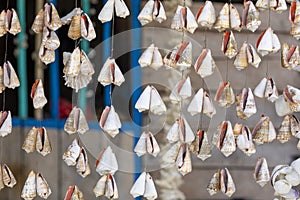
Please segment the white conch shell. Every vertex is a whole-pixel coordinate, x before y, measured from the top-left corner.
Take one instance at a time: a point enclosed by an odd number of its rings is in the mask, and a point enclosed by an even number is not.
[[[254,47],[246,42],[245,41],[240,49],[240,50],[235,59],[234,63],[235,67],[239,70],[241,70],[245,68],[250,64],[256,68],[258,68],[261,61],[261,59],[257,53]]]
[[[182,71],[183,71],[191,67],[192,63],[192,43],[187,41],[182,41],[181,43],[175,46],[172,50],[168,52],[164,58],[164,64],[168,67],[174,68],[179,70]]]
[[[300,38],[300,25],[296,24],[292,24],[291,28],[290,29],[290,33],[295,39],[299,40]]]
[[[226,168],[220,170],[220,189],[226,196],[230,197],[234,194],[236,190],[234,182],[230,173],[229,174],[229,170]]]
[[[184,31],[186,30],[193,34],[194,32],[198,27],[197,21],[196,21],[194,16],[190,9],[186,6],[184,7],[180,5],[178,5],[174,16],[171,24],[171,28],[178,31]]]
[[[2,177],[4,185],[10,188],[13,188],[17,183],[17,182],[12,172],[6,164],[3,164],[2,167]]]
[[[230,59],[237,55],[238,52],[237,47],[237,43],[234,36],[233,32],[226,31],[223,35],[223,39],[222,44],[221,51]]]
[[[185,143],[183,144],[181,144],[176,158],[176,164],[179,172],[184,176],[192,171],[192,164],[190,152],[189,147],[189,145]]]
[[[176,121],[169,130],[167,134],[167,139],[170,143],[174,143],[175,142],[180,141],[184,143],[188,143],[190,144],[195,138],[195,136],[186,119],[182,118],[181,119],[177,119]]]
[[[48,155],[52,150],[51,146],[46,129],[43,127],[38,129],[37,133],[36,148],[37,152],[44,156]]]
[[[64,130],[69,134],[73,134],[78,132],[78,133],[82,134],[86,133],[89,129],[87,121],[83,112],[79,107],[75,106],[74,106],[67,119],[64,126]]]
[[[116,157],[112,150],[110,146],[106,147],[108,148],[103,149],[100,153],[98,158],[96,161],[96,171],[101,175],[107,174],[111,174],[114,175],[114,174],[118,169],[118,165]]]
[[[87,14],[83,13],[81,16],[81,36],[87,40],[90,41],[96,38],[96,33],[92,22]]]
[[[255,97],[256,96],[260,98],[268,98],[266,99],[272,102],[276,101],[278,98],[278,93],[277,88],[275,84],[275,83],[272,78],[263,78],[259,84],[258,84],[254,90]]]
[[[234,152],[236,151],[236,145],[235,138],[233,132],[232,126],[230,121],[223,121],[218,127],[216,132],[214,134],[212,143],[222,152],[224,156],[228,157],[229,156]]]
[[[114,137],[119,133],[119,129],[120,129],[122,125],[118,114],[115,111],[114,107],[112,105],[110,106],[106,106],[101,115],[99,123],[100,127],[112,137]]]
[[[242,128],[241,132],[237,137],[236,141],[237,145],[237,147],[247,155],[250,156],[255,153],[256,153],[256,149],[252,139],[252,135],[250,129],[246,126],[242,126]]]
[[[289,85],[287,85],[287,87],[283,89],[283,92],[284,100],[288,105],[288,110],[286,111],[296,112],[300,112],[300,91],[299,89]],[[288,114],[287,112],[286,114]]]
[[[5,137],[6,136],[12,132],[12,121],[11,112],[9,111],[0,111],[0,135],[1,137]]]
[[[252,132],[253,141],[257,144],[259,145],[265,143],[269,143],[276,139],[276,131],[274,127],[272,122],[271,122],[269,117],[267,116],[262,115],[260,121],[257,123]]]
[[[14,9],[7,9],[6,13],[6,17],[5,24],[6,31],[14,35],[15,35],[21,32],[22,29],[21,26],[17,13]]]
[[[118,191],[116,182],[113,176],[114,175],[108,174],[107,175],[103,175],[99,180],[93,190],[94,193],[96,197],[102,196],[106,196],[109,199],[117,199],[118,197]]]
[[[198,113],[203,113],[207,115],[208,117],[212,118],[212,117],[216,112],[215,108],[213,104],[213,103],[209,97],[209,94],[202,88],[200,88],[193,98],[188,107],[187,110],[192,116]]]
[[[154,46],[156,45],[152,44],[142,53],[142,54],[138,61],[141,67],[148,67],[148,66],[156,70],[163,66],[163,60],[161,55],[158,49],[159,48]],[[152,1],[154,0],[149,0]]]
[[[271,9],[277,11],[275,12],[281,13],[283,11],[287,10],[287,8],[286,1],[284,0],[258,0],[256,3],[256,7],[261,10]]]
[[[263,32],[262,32],[257,41],[256,46],[258,52],[263,56],[273,53],[275,53],[279,51],[281,47],[280,41],[279,40],[277,36],[270,27]]]
[[[123,18],[125,18],[130,15],[130,13],[126,5],[124,0],[108,0],[103,7],[98,16],[98,19],[103,23],[111,21],[114,13],[114,10],[113,10],[115,7],[116,16]]]
[[[211,29],[215,23],[216,19],[216,16],[215,9],[211,1],[207,0],[206,2],[205,0],[205,5],[200,7],[200,8],[197,13],[196,18],[197,21],[200,26],[203,27]]]
[[[116,64],[115,59],[108,57],[102,68],[98,77],[98,82],[99,82],[104,86],[111,84],[116,84],[114,85],[120,86],[125,80],[123,75],[118,65]]]
[[[41,198],[46,199],[50,196],[52,192],[47,182],[43,176],[41,175],[43,174],[37,173],[36,178],[37,179],[36,182],[37,193]]]
[[[161,1],[159,0],[155,0],[155,2],[153,10],[153,19],[158,22],[161,23],[167,19],[167,17],[165,11],[165,10]]]
[[[214,28],[221,32],[227,29],[233,29],[239,31],[241,30],[241,22],[239,14],[236,8],[231,4],[225,3],[220,12],[216,20],[216,22],[214,26]]]
[[[211,146],[208,139],[207,134],[204,130],[198,130],[196,135],[195,139],[190,146],[190,151],[195,154],[197,155],[197,157],[204,161],[205,160],[210,157],[211,157]]]
[[[64,200],[84,200],[83,194],[82,193],[76,185],[74,186],[69,186],[68,190],[65,196]]]
[[[78,143],[77,139],[74,139],[72,143],[68,148],[64,154],[63,155],[63,159],[68,166],[75,166],[77,162],[77,160],[80,154],[81,150],[81,149]]]
[[[135,198],[139,196],[141,196],[147,199],[148,200],[154,200],[157,198],[157,194],[154,182],[150,174],[145,172],[143,172],[138,178],[135,182],[130,191],[130,194]]]
[[[15,88],[20,86],[20,82],[16,73],[13,67],[9,61],[5,62],[4,61],[3,68],[3,82],[5,87],[14,89]]]
[[[220,82],[219,87],[216,93],[214,100],[219,103],[217,104],[222,107],[230,107],[235,101],[235,96],[233,92],[233,90],[230,85],[230,82]]]
[[[287,43],[283,43],[282,46],[281,57],[281,61],[282,67],[286,68],[290,70],[300,71],[300,56],[299,47],[294,45],[289,46]]]
[[[255,168],[254,177],[255,181],[262,187],[264,187],[270,180],[270,176],[267,162],[265,158],[263,157],[259,157],[261,158],[258,158]]]
[[[137,101],[135,105],[135,108],[140,112],[144,112],[142,111],[148,110],[154,114],[160,115],[166,112],[166,107],[158,92],[154,86],[148,85],[144,90]]]
[[[211,50],[209,49],[203,49],[201,53],[197,59],[195,64],[194,67],[196,72],[203,78],[207,77],[208,76],[212,75],[216,67],[217,67],[213,58],[211,54]]]
[[[279,95],[278,99],[275,102],[275,109],[278,116],[282,116],[293,113],[292,108],[291,110],[290,103],[285,99],[284,95]]]
[[[35,198],[36,196],[36,173],[35,175],[34,171],[31,171],[28,176],[25,182],[22,190],[21,197],[22,198],[26,200],[31,200]]]
[[[246,119],[250,117],[257,112],[256,106],[253,94],[251,88],[243,88],[242,91],[242,93],[238,95],[236,95],[236,106],[237,116],[242,119]]]
[[[42,109],[47,102],[47,100],[45,96],[44,91],[43,84],[41,79],[37,79],[33,85],[31,91],[31,97],[33,100],[33,105],[35,109]]]
[[[176,103],[188,98],[191,96],[192,91],[190,78],[188,77],[186,78],[182,78],[175,86],[171,92],[171,93],[169,97],[172,102]]]
[[[145,5],[138,16],[138,20],[139,20],[142,26],[143,26],[155,20],[160,23],[161,23],[167,19],[165,11],[163,5],[160,0],[149,0]]]
[[[261,21],[259,16],[259,12],[254,5],[252,1],[245,1],[244,3],[244,7],[242,15],[242,27],[246,27],[249,30],[253,32],[255,32],[261,24]]]
[[[44,6],[44,14],[43,18],[44,25],[53,31],[54,31],[58,30],[62,25],[62,23],[59,15],[53,3],[46,3]],[[38,19],[38,21],[42,20],[42,19]],[[40,24],[42,23],[40,22],[39,22]]]
[[[76,169],[77,173],[84,178],[90,174],[91,172],[89,164],[88,157],[87,153],[83,147],[82,147],[78,158],[77,160]]]
[[[139,157],[148,153],[156,157],[160,151],[160,148],[155,138],[151,132],[143,132],[134,149],[134,151]]]

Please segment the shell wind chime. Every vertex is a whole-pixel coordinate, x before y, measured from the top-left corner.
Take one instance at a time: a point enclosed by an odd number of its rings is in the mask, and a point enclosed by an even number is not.
[[[246,42],[244,42],[237,55],[234,61],[234,67],[235,65],[236,69],[241,70],[245,69],[248,65],[249,64],[256,68],[258,68],[261,61],[261,59],[257,53],[254,47],[250,44]]]
[[[223,35],[223,39],[222,43],[221,50],[223,53],[225,55],[230,59],[237,55],[238,54],[237,43],[234,36],[233,32],[226,31]]]
[[[194,68],[197,73],[198,74],[203,78],[207,77],[213,74],[213,73],[217,67],[211,53],[211,51],[210,49],[206,49],[204,48],[199,56],[196,61]]]
[[[79,133],[82,134],[86,133],[89,130],[88,123],[83,112],[79,107],[75,106],[74,106],[68,117],[64,126],[64,130],[69,134]]]
[[[271,9],[277,12],[278,13],[280,13],[286,10],[287,10],[286,0],[285,2],[285,0],[258,0],[256,3],[256,7],[260,10],[264,10]]]
[[[192,35],[197,28],[198,28],[198,24],[194,16],[189,7],[185,6],[178,5],[174,16],[172,20],[171,26],[171,30],[172,29],[179,31],[189,31]]]
[[[171,101],[171,102],[175,103],[179,103],[181,101],[190,97],[192,92],[191,82],[189,77],[185,78],[182,78],[175,86],[171,92],[170,96],[169,97]]]
[[[143,26],[153,21],[154,20],[160,23],[161,23],[167,19],[166,13],[162,3],[160,0],[149,0],[145,5],[138,16],[138,20],[139,20],[142,26]]]
[[[125,79],[120,69],[115,60],[115,59],[109,57],[104,64],[99,74],[98,78],[98,82],[99,82],[104,86],[106,86],[112,84],[119,86],[125,81]]]
[[[275,103],[275,108],[277,115],[282,116],[293,113],[294,112],[299,112],[300,110],[300,91],[299,89],[289,85],[283,89],[283,94],[279,96],[278,100]]]
[[[296,138],[300,139],[300,125],[298,120],[296,117],[296,116],[290,114],[285,116],[278,131],[277,138],[281,143],[284,143],[290,140],[292,136],[296,137]],[[297,146],[297,147],[299,146],[299,142]]]
[[[112,105],[110,106],[106,106],[101,115],[99,122],[100,127],[113,138],[118,134],[119,134],[119,130],[121,127],[122,125],[119,116]]]
[[[69,186],[69,187],[64,198],[64,200],[84,200],[83,194],[76,185],[74,186]]]
[[[202,27],[210,29],[212,28],[216,21],[216,16],[215,9],[211,1],[207,0],[206,2],[205,0],[205,5],[200,7],[196,15],[196,20],[200,27]]]
[[[238,148],[244,153],[248,156],[250,156],[256,153],[256,149],[254,143],[253,144],[252,134],[250,130],[247,126],[236,124],[234,127],[234,134],[236,137],[236,143]]]
[[[281,61],[282,67],[287,69],[290,70],[300,71],[300,56],[299,47],[294,45],[289,46],[287,43],[283,43],[282,46],[281,57]]]
[[[246,119],[250,117],[256,113],[257,111],[253,93],[252,92],[251,88],[243,88],[241,94],[237,95],[236,96],[236,108],[237,116],[242,119]]]
[[[167,134],[167,139],[170,143],[174,143],[179,141],[183,143],[187,143],[189,144],[193,142],[195,138],[195,136],[193,132],[185,118],[182,117],[181,119],[177,119],[176,121],[169,130]]]
[[[243,9],[241,25],[247,29],[253,32],[254,32],[258,29],[261,24],[260,15],[259,17],[259,12],[255,6],[254,5],[252,1],[244,1],[244,9]]]
[[[33,85],[31,91],[31,97],[33,101],[33,105],[35,109],[41,109],[47,104],[47,100],[45,96],[44,91],[43,84],[41,79],[37,79]]]
[[[275,102],[278,98],[278,93],[276,85],[273,79],[271,78],[263,78],[259,84],[258,84],[254,90],[254,95],[260,98],[265,98],[269,101],[271,102]]]
[[[7,136],[8,135],[12,132],[12,121],[11,112],[9,111],[0,111],[0,136],[3,137]]]
[[[271,28],[270,26],[269,28],[265,29],[265,31],[261,33],[261,34],[258,39],[256,45],[257,51],[263,56],[270,54],[273,54],[277,52],[281,49],[281,45],[277,35],[275,34]]]
[[[150,174],[145,172],[143,172],[138,178],[135,182],[130,191],[130,194],[135,198],[140,196],[143,197],[148,200],[152,200],[157,199],[157,193],[154,182]]]
[[[1,37],[6,34],[9,33],[13,35],[15,35],[21,32],[22,30],[19,19],[17,13],[14,9],[6,9],[8,10],[3,10],[0,15],[0,37]]]
[[[10,169],[6,164],[2,164],[4,165],[0,165],[0,191],[6,187],[13,188],[17,183],[17,182],[14,175]]]
[[[235,101],[235,96],[232,88],[230,82],[221,82],[214,98],[215,101],[219,103],[217,104],[221,107],[225,107],[226,108],[231,106]]]
[[[159,154],[160,150],[160,148],[155,138],[151,132],[143,132],[138,141],[134,149],[134,152],[140,157],[148,153],[149,154],[155,157]]]
[[[1,93],[7,88],[15,89],[15,88],[20,86],[20,82],[18,77],[12,65],[9,61],[5,61],[3,64],[3,68],[1,65],[0,68],[0,76],[1,74],[0,83],[0,93]]]
[[[235,5],[231,4],[225,3],[220,12],[218,16],[214,25],[214,28],[220,32],[224,31],[228,29],[232,29],[237,31],[241,31],[241,20],[238,11],[234,6]]]
[[[261,158],[258,158],[255,168],[254,175],[253,173],[255,181],[262,187],[264,187],[270,180],[270,175],[267,162],[265,158],[263,157],[259,157]]]
[[[114,8],[115,10],[116,16],[121,18],[125,18],[130,15],[130,12],[127,7],[124,0],[108,0],[103,7],[98,16],[98,19],[103,23],[108,22],[112,20],[114,16]]]
[[[258,145],[264,144],[265,143],[269,143],[276,139],[276,131],[273,124],[268,116],[261,115],[261,118],[254,128],[252,132],[253,141]]]
[[[154,69],[157,70],[163,66],[164,65],[163,61],[162,56],[158,48],[153,44],[151,44],[142,54],[138,61],[141,67],[149,67]]]
[[[191,144],[190,149],[190,151],[193,153],[199,158],[203,161],[210,157],[211,157],[211,146],[209,142],[208,137],[206,132],[202,130],[198,130],[194,140]]]

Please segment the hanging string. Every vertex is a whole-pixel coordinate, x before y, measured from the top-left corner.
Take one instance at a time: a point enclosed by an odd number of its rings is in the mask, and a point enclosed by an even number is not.
[[[207,29],[205,27],[204,34],[204,46],[205,50],[207,47],[207,33],[206,35]]]
[[[6,9],[7,11],[9,7],[9,0],[7,0],[7,4]]]
[[[75,0],[75,6],[77,9],[78,5],[78,0]]]
[[[115,28],[115,24],[114,9],[113,12],[112,17],[113,15],[112,19],[111,30],[111,59],[113,57],[114,49],[114,40]]]
[[[227,56],[226,64],[226,68],[225,79],[227,83],[228,81],[228,67],[229,63],[228,62],[229,60]]]

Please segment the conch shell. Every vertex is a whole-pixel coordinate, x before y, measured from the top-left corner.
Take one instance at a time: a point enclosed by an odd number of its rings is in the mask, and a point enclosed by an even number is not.
[[[287,10],[287,8],[286,1],[284,0],[258,0],[256,3],[256,7],[260,10],[272,9],[273,10],[277,12],[277,13],[281,13],[283,11]]]
[[[124,0],[108,0],[104,6],[103,7],[98,16],[98,19],[103,23],[111,21],[114,13],[114,9],[115,7],[116,16],[123,18],[125,18],[130,15],[130,13],[126,5]]]
[[[238,12],[236,8],[231,4],[225,3],[220,12],[217,18],[216,22],[214,26],[215,29],[221,32],[227,29],[233,29],[239,31],[241,30],[241,20]]]
[[[223,38],[221,50],[226,56],[230,59],[237,55],[238,52],[237,47],[237,43],[233,34],[233,32],[226,31],[223,36]]]
[[[69,166],[75,166],[77,164],[77,160],[81,152],[81,148],[78,143],[77,139],[74,139],[72,143],[67,149],[65,153],[64,152],[62,159],[63,157],[64,162]]]
[[[263,56],[274,53],[278,52],[280,50],[281,46],[280,42],[277,36],[270,27],[263,32],[262,32],[257,41],[256,46],[258,52]]]
[[[257,53],[254,47],[246,42],[245,41],[240,49],[240,50],[235,59],[234,64],[236,68],[236,69],[241,70],[245,68],[250,64],[256,68],[258,68],[261,61],[261,59]]]
[[[289,46],[287,43],[283,43],[282,46],[281,57],[281,61],[282,67],[289,69],[289,70],[292,69],[296,71],[300,71],[300,56],[299,47],[294,45]]]
[[[154,86],[148,85],[144,90],[137,101],[135,105],[135,109],[136,109],[140,112],[142,112],[146,110],[148,110],[154,114],[160,115],[166,112],[166,107],[158,92]]]
[[[158,48],[157,46],[156,48],[154,44],[151,44],[143,53],[139,59],[138,62],[139,63],[141,67],[150,67],[156,70],[163,66],[163,60]],[[154,0],[149,0],[152,1]]]
[[[271,122],[269,117],[267,116],[262,115],[260,121],[257,123],[252,132],[253,141],[257,144],[259,145],[265,143],[269,143],[276,139],[276,131],[274,127],[272,122]]]
[[[16,73],[13,67],[9,61],[5,62],[4,61],[3,68],[4,71],[3,76],[3,82],[5,87],[14,89],[15,88],[20,86],[20,82]]]
[[[47,133],[46,129],[43,127],[41,128],[39,128],[37,132],[36,147],[37,152],[44,156],[49,155],[47,154],[51,153],[52,149],[50,143]]]
[[[18,16],[15,10],[13,9],[7,9],[6,14],[5,11],[2,11],[3,14],[0,14],[4,16],[5,13],[5,28],[6,32],[5,31],[1,33],[0,31],[0,33],[1,37],[3,35],[7,32],[11,33],[11,34],[15,35],[21,32],[22,29],[21,26]],[[1,17],[0,17],[0,18],[4,19]]]
[[[0,37],[1,37],[7,33],[6,26],[5,27],[6,19],[6,11],[4,10],[3,9],[0,15]]]
[[[99,82],[104,86],[111,84],[113,84],[119,86],[125,81],[124,77],[118,65],[116,64],[115,59],[108,57],[102,68],[98,77],[98,82]]]
[[[157,199],[157,193],[154,182],[150,174],[145,172],[143,172],[138,178],[135,182],[130,191],[130,194],[135,198],[139,196],[141,196],[148,200],[153,200]]]
[[[22,198],[26,200],[31,200],[35,198],[36,196],[36,173],[35,175],[34,171],[31,171],[28,176],[26,180],[22,190],[21,197]]]
[[[88,157],[87,153],[83,147],[82,147],[80,151],[79,157],[78,157],[76,166],[76,170],[78,174],[84,178],[90,174],[91,172],[89,165]]]
[[[120,129],[122,125],[118,114],[115,111],[114,107],[112,105],[110,106],[106,106],[101,115],[99,123],[100,127],[112,137],[114,137],[119,133],[119,129]]]
[[[241,132],[240,133],[237,137],[236,141],[237,143],[237,147],[244,153],[249,156],[256,153],[256,149],[252,139],[252,135],[250,129],[246,126],[242,126]]]
[[[78,132],[78,133],[82,134],[86,133],[89,129],[87,121],[83,112],[79,107],[75,106],[74,106],[67,119],[64,126],[64,130],[69,134],[73,134]]]
[[[298,138],[300,138],[300,127],[298,119],[293,115],[286,115],[284,118],[278,131],[277,138],[281,143],[284,143],[290,140],[292,135]]]
[[[164,58],[164,64],[168,67],[169,67],[177,69],[181,71],[183,71],[191,67],[192,63],[192,43],[187,41],[182,41],[179,45],[175,46],[172,50],[168,52],[166,56]]]
[[[151,132],[143,132],[136,145],[134,149],[134,152],[140,157],[148,153],[156,157],[160,151],[160,148],[155,138]]]
[[[6,164],[3,164],[2,167],[2,177],[4,185],[10,188],[13,188],[16,184],[17,182],[13,174],[9,168]]]
[[[255,181],[262,187],[264,187],[270,180],[270,175],[267,162],[265,158],[263,157],[259,157],[261,158],[258,158],[255,168],[254,177]]]
[[[179,119],[176,120],[176,121],[169,130],[167,134],[167,139],[170,143],[174,143],[178,141],[182,141],[181,142],[190,144],[195,138],[195,136],[187,121],[183,118]]]
[[[69,186],[68,190],[65,196],[64,200],[84,200],[83,194],[76,185],[74,186]]]
[[[211,1],[207,0],[206,2],[205,0],[205,5],[200,7],[198,11],[196,16],[196,20],[201,27],[203,27],[211,29],[215,23],[216,19],[216,16],[215,9]]]
[[[81,18],[81,36],[85,39],[89,41],[91,41],[96,38],[96,33],[92,22],[88,15],[84,13],[82,13]]]
[[[287,85],[287,87],[283,89],[283,94],[285,102],[289,105],[288,106],[289,110],[293,112],[299,112],[300,110],[300,91],[299,89],[289,85]]]
[[[55,7],[52,3],[46,3],[44,6],[44,14],[43,18],[39,15],[41,15],[39,11],[37,18],[36,16],[34,23],[35,26],[36,24],[38,28],[39,27],[43,26],[41,22],[42,19],[44,21],[44,25],[46,26],[53,31],[55,31],[59,29],[62,25],[62,23],[58,13]],[[39,29],[40,31],[40,28]]]
[[[1,137],[5,137],[6,136],[12,132],[12,121],[11,112],[9,111],[0,111],[0,135]]]
[[[223,121],[218,127],[216,132],[214,134],[212,143],[222,152],[224,156],[228,157],[229,156],[234,152],[236,151],[236,145],[235,138],[233,132],[232,126],[230,121]]]
[[[192,170],[192,164],[190,152],[188,144],[184,143],[182,145],[181,143],[176,159],[176,163],[178,170],[183,176],[191,172]]]
[[[207,77],[208,76],[212,75],[216,67],[217,67],[213,58],[211,54],[211,50],[209,49],[203,49],[201,53],[197,59],[195,64],[194,67],[196,72],[203,78]]]
[[[93,190],[94,193],[96,197],[102,196],[106,196],[109,199],[118,199],[118,191],[116,182],[113,176],[114,175],[108,174],[107,175],[103,175],[99,180]]]
[[[167,18],[163,5],[160,0],[149,0],[145,5],[138,16],[138,20],[139,20],[142,26],[143,26],[155,20],[160,23],[161,23],[167,19]]]
[[[81,36],[81,18],[80,14],[75,14],[77,15],[74,15],[70,25],[68,33],[68,37],[74,40],[76,40],[80,38]]]
[[[114,174],[118,169],[118,165],[116,157],[112,150],[110,146],[108,146],[108,147],[102,150],[99,155],[97,160],[96,161],[96,170],[101,176],[106,174],[110,174],[114,175]]]
[[[211,157],[211,146],[208,139],[207,134],[204,130],[198,130],[196,135],[195,139],[190,146],[190,151],[195,154],[199,158],[203,161],[210,157]]]
[[[251,88],[243,88],[242,91],[242,93],[238,95],[236,95],[236,108],[237,116],[242,119],[246,119],[250,117],[257,112],[256,106],[253,94]]]
[[[212,118],[212,117],[216,112],[215,108],[212,101],[211,100],[208,93],[202,88],[200,88],[190,103],[187,109],[188,112],[191,113],[192,116],[198,113],[202,113],[207,115],[208,117]]]
[[[289,19],[291,23],[299,25],[297,24],[300,24],[300,3],[298,1],[295,1],[291,2],[291,3],[289,15]]]
[[[233,92],[233,90],[230,85],[230,82],[221,82],[217,91],[214,100],[219,103],[217,104],[221,107],[230,107],[235,101],[235,96]]]
[[[171,28],[178,31],[187,31],[193,34],[194,32],[198,27],[197,21],[196,20],[193,14],[190,9],[186,6],[184,6],[178,5],[174,16],[171,24]]]
[[[273,102],[277,100],[278,98],[278,93],[276,85],[273,79],[271,78],[263,78],[259,84],[258,84],[254,90],[255,97],[256,96],[260,98],[265,98],[271,102]]]
[[[261,21],[259,16],[259,12],[254,5],[252,1],[244,1],[244,7],[242,15],[242,27],[246,27],[249,30],[253,32],[255,32],[261,24]]]
[[[36,179],[36,185],[37,193],[41,198],[46,199],[50,196],[52,192],[47,182],[44,177],[43,177],[41,173],[37,173],[36,177],[37,181]]]
[[[177,103],[181,101],[190,97],[192,92],[191,83],[190,78],[188,77],[186,78],[182,78],[175,86],[171,92],[170,96],[169,97],[172,102]]]
[[[42,109],[47,102],[47,100],[45,96],[44,91],[43,84],[41,79],[37,79],[33,85],[31,91],[31,97],[33,100],[33,105],[35,109]]]
[[[300,25],[296,24],[292,24],[291,28],[290,29],[290,33],[295,39],[299,40],[300,38]]]
[[[35,151],[36,149],[36,144],[38,128],[34,126],[35,127],[32,127],[28,133],[22,146],[22,149],[26,151],[27,153],[31,153]]]

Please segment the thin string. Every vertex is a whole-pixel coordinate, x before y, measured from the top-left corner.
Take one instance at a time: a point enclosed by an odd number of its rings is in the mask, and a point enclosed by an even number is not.
[[[78,5],[78,0],[75,0],[75,6],[77,9]]]
[[[207,34],[206,33],[207,29],[205,27],[204,34],[204,46],[205,50],[207,46]]]
[[[113,12],[112,17],[113,15],[112,19],[111,30],[111,58],[113,58],[114,50],[114,40],[115,28],[115,24],[114,9]]]
[[[9,0],[7,0],[7,2],[6,11],[9,7]]]
[[[271,12],[270,5],[270,1],[268,1],[269,6],[268,15],[268,27],[270,27],[271,23],[271,17],[270,19]]]
[[[203,126],[203,104],[202,107],[202,112],[200,114],[200,118],[198,124],[198,130],[202,130]],[[204,91],[205,91],[204,87],[205,89],[204,84],[204,78],[202,78],[202,81],[201,86],[203,90]]]
[[[225,79],[227,83],[228,81],[228,64],[229,66],[228,62],[229,60],[227,56],[226,65],[226,70]]]

